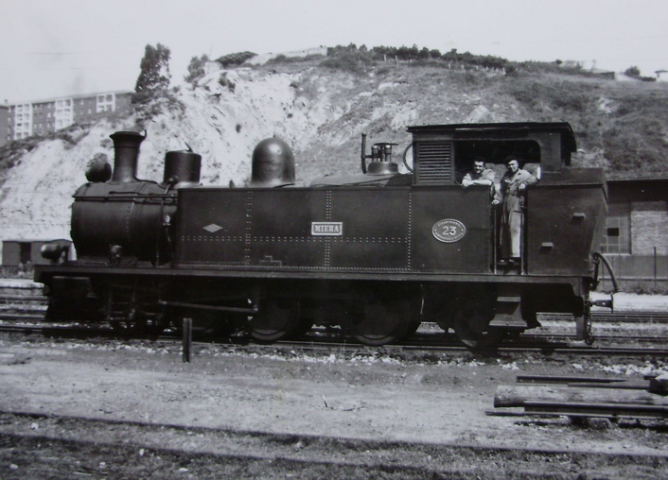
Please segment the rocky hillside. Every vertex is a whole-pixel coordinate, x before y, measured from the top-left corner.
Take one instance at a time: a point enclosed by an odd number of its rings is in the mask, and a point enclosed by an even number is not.
[[[226,69],[210,67],[195,87],[187,83],[176,88],[173,100],[164,103],[162,112],[146,121],[134,116],[85,127],[75,126],[57,137],[30,144],[15,142],[3,155],[11,157],[12,168],[0,173],[0,229],[3,239],[36,239],[69,238],[69,217],[73,191],[85,181],[85,164],[99,153],[114,161],[110,134],[121,129],[146,129],[148,137],[141,147],[138,178],[161,181],[164,153],[189,147],[203,156],[202,183],[243,185],[250,175],[250,159],[254,146],[263,139],[275,135],[289,142],[295,154],[298,184],[303,185],[324,174],[358,172],[361,133],[369,134],[368,142],[385,141],[400,143],[400,152],[410,139],[404,127],[415,124],[544,121],[569,121],[574,128],[580,150],[573,163],[603,166],[613,175],[668,173],[668,84],[609,80],[586,76],[520,72],[510,75],[499,70],[453,69],[437,65],[377,64],[360,71],[322,67],[315,62],[303,61]]]

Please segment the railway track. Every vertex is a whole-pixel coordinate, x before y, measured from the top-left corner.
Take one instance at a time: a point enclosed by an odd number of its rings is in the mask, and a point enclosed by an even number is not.
[[[48,301],[46,297],[39,295],[0,295],[0,306],[7,305],[11,306],[18,305],[23,305],[27,304],[36,305],[47,305]]]
[[[5,451],[20,453],[21,478],[63,477],[78,478],[103,476],[155,478],[148,469],[161,472],[178,472],[184,478],[256,477],[260,471],[263,477],[280,478],[385,478],[473,478],[486,479],[499,478],[499,464],[508,478],[540,479],[561,477],[566,472],[575,476],[606,472],[606,478],[621,478],[610,470],[611,463],[657,473],[668,465],[668,457],[657,454],[614,454],[530,447],[517,448],[354,439],[304,434],[288,434],[193,427],[170,424],[95,419],[51,414],[46,415],[18,412],[0,412],[0,439]],[[41,425],[39,430],[34,429],[35,424]]]
[[[600,311],[593,311],[592,316],[593,322],[612,322],[635,323],[645,323],[668,324],[668,312],[660,311],[618,311],[614,312]],[[540,313],[538,315],[540,320],[565,321],[572,321],[572,315],[568,314],[554,313]]]
[[[620,345],[595,345],[590,346],[570,341],[555,341],[549,337],[535,336],[502,343],[494,350],[481,351],[477,353],[497,355],[502,354],[534,353],[545,355],[614,356],[639,357],[668,357],[668,347]],[[246,348],[253,351],[283,351],[287,353],[294,350],[324,353],[334,351],[351,353],[369,351],[369,347],[336,335],[327,334],[321,335],[316,331],[297,340],[281,341],[268,345],[253,344],[242,336],[201,341],[193,343],[207,344],[214,343],[224,346],[239,348]],[[51,338],[72,339],[125,339],[122,335],[107,326],[35,325],[0,325],[0,332],[13,334],[38,335]],[[469,352],[468,348],[462,345],[455,336],[442,332],[429,334],[417,334],[405,343],[380,347],[385,353],[394,354],[424,352],[435,354],[457,352]],[[178,344],[182,341],[179,335],[169,332],[164,332],[159,336],[150,339]]]
[[[520,338],[502,343],[494,353],[533,352],[551,354],[658,356],[668,356],[668,312],[594,312],[592,316],[596,343],[590,347],[574,342],[572,317],[567,314],[545,313],[539,315],[539,319],[546,327],[524,333]],[[47,300],[45,296],[33,295],[0,295],[0,332],[75,339],[96,338],[114,339],[122,337],[106,324],[57,323],[44,322]],[[452,335],[444,332],[436,325],[427,323],[408,341],[400,345],[388,345],[384,348],[391,350],[440,352],[463,351],[468,350]],[[315,328],[312,333],[297,341],[284,341],[275,343],[272,347],[320,350],[348,348],[353,349],[365,349],[363,345],[337,334],[331,334]],[[214,339],[220,343],[238,346],[247,343],[246,339],[240,337],[232,340]],[[161,340],[179,342],[180,338],[175,334],[167,332],[160,335]],[[613,345],[620,342],[631,343],[640,345]]]

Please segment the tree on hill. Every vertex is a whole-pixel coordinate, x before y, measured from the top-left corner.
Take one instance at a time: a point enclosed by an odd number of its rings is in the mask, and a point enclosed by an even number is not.
[[[197,86],[197,80],[205,74],[205,66],[209,59],[208,55],[204,54],[201,57],[193,56],[188,66],[188,74],[184,78],[185,81],[193,85],[193,86]]]
[[[135,86],[135,93],[133,97],[133,103],[146,103],[160,93],[166,91],[169,86],[171,77],[169,69],[169,62],[171,53],[169,48],[158,43],[155,48],[149,44],[146,45],[145,52],[140,64],[140,73]]]
[[[632,66],[628,68],[627,68],[625,72],[624,72],[627,76],[644,81],[649,82],[656,81],[656,78],[653,77],[641,76],[641,72],[639,68],[636,66]]]
[[[625,72],[624,72],[627,76],[635,78],[639,78],[640,76],[640,71],[637,66],[634,66],[627,68]]]

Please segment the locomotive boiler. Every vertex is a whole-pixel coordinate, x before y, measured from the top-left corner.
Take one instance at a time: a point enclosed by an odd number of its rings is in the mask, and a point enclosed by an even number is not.
[[[161,235],[162,229],[167,227],[176,210],[176,189],[199,184],[201,156],[190,152],[168,152],[165,158],[164,180],[162,184],[136,179],[139,148],[145,137],[138,133],[120,131],[110,136],[114,143],[115,153],[113,175],[110,180],[101,177],[102,181],[92,181],[80,187],[74,195],[75,200],[72,209],[71,235],[79,257],[89,263],[107,257],[112,261],[120,262],[123,258],[160,264],[170,260],[169,236]]]
[[[136,167],[141,135],[124,131],[112,135],[117,151],[112,179],[87,183],[77,191],[72,211],[72,235],[78,259],[37,268],[36,278],[49,289],[51,317],[98,317],[127,332],[151,327],[155,332],[189,315],[202,328],[223,334],[243,330],[262,343],[302,334],[315,324],[337,327],[363,344],[377,345],[401,341],[413,333],[423,321],[437,322],[443,329],[452,329],[469,347],[495,343],[505,335],[537,326],[537,312],[565,312],[573,314],[581,337],[586,335],[590,309],[589,292],[597,283],[597,244],[605,223],[607,187],[601,170],[570,167],[570,156],[576,149],[574,134],[567,123],[506,123],[409,126],[413,138],[403,156],[410,173],[401,173],[392,156],[393,143],[375,143],[368,156],[363,136],[360,173],[319,179],[307,187],[295,187],[294,155],[287,144],[278,138],[263,140],[252,153],[252,181],[244,188],[202,187],[199,183],[200,156],[190,152],[168,152],[163,183],[136,180]],[[478,157],[500,173],[508,154],[522,158],[541,180],[526,190],[521,262],[511,266],[499,262],[499,213],[488,186],[461,187],[461,179]],[[410,149],[414,160],[406,161]]]

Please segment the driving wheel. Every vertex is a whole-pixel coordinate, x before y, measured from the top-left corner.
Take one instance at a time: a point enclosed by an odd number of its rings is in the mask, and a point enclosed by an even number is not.
[[[494,313],[490,309],[470,307],[464,307],[457,310],[454,315],[453,324],[456,335],[465,346],[474,349],[480,349],[491,348],[497,345],[504,337],[507,332],[505,329],[489,327],[489,323],[493,319]]]
[[[251,337],[258,342],[273,342],[287,338],[300,326],[300,305],[298,301],[293,299],[269,298],[262,306],[251,322]]]
[[[402,339],[407,332],[411,325],[410,306],[408,300],[388,300],[365,304],[364,311],[358,313],[353,320],[350,329],[352,336],[357,340],[365,345],[376,346],[396,342]]]

